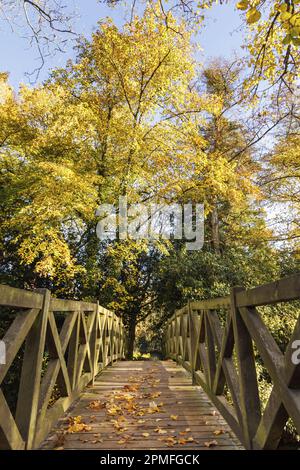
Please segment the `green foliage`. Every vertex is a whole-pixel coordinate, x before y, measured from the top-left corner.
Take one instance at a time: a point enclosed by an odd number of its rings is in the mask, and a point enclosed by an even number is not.
[[[248,145],[248,127],[241,117],[248,117],[244,90],[239,92],[240,67],[220,60],[213,61],[204,69],[194,60],[190,29],[169,13],[167,25],[160,5],[149,3],[143,16],[134,18],[120,30],[109,20],[100,24],[91,41],[81,40],[76,61],[69,61],[65,68],[53,71],[47,83],[33,88],[22,86],[17,94],[9,85],[7,74],[0,75],[0,282],[27,288],[48,287],[55,295],[99,301],[102,305],[115,310],[123,319],[128,331],[130,355],[134,353],[134,341],[137,333],[138,357],[160,349],[165,321],[174,311],[189,301],[228,295],[233,286],[253,287],[299,271],[299,146],[298,127],[289,126],[270,153],[262,158],[260,151]],[[119,196],[127,196],[128,202],[205,203],[205,244],[201,251],[186,251],[185,241],[156,242],[145,240],[100,241],[96,235],[96,208],[103,202],[117,205]],[[248,87],[256,87],[261,80],[276,80],[279,60],[284,50],[294,51],[297,30],[290,31],[293,17],[286,17],[292,6],[299,9],[295,0],[278,15],[280,36],[272,35],[268,44],[262,43],[267,26],[259,13],[263,6],[262,2],[241,1],[238,6],[246,16],[254,39],[249,46],[250,62],[257,57],[257,48],[263,44],[266,54]],[[282,350],[289,340],[299,305],[262,308],[264,319]],[[264,203],[271,198],[274,203],[287,203],[294,213],[287,234],[293,241],[289,246],[271,243],[275,235],[267,224]],[[15,404],[22,351],[5,386]],[[270,388],[270,380],[257,353],[260,392],[266,401]],[[0,338],[8,328],[12,317],[1,316]],[[288,68],[285,77],[293,82],[294,72]],[[237,102],[239,111],[232,114],[228,112]],[[283,29],[292,37],[281,41]],[[200,11],[213,2],[200,3]],[[277,3],[271,15],[279,11]]]

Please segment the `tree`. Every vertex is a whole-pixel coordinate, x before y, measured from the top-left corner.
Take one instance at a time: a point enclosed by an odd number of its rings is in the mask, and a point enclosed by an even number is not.
[[[271,208],[276,214],[275,234],[274,241],[281,242],[281,246],[284,246],[286,250],[291,252],[299,259],[300,239],[300,227],[299,223],[300,209],[300,199],[299,195],[300,183],[300,146],[299,123],[296,119],[295,123],[287,122],[283,125],[284,130],[273,149],[264,156],[264,169],[261,180],[261,186],[263,190]]]
[[[244,74],[243,86],[244,92],[244,98],[247,97],[250,106],[262,109],[267,115],[271,102],[275,100],[277,104],[277,111],[275,115],[268,118],[254,139],[255,142],[259,141],[285,119],[286,115],[283,110],[286,94],[290,94],[292,99],[297,100],[295,96],[299,77],[300,55],[299,49],[300,39],[300,11],[299,0],[276,1],[272,0],[241,0],[234,5],[240,11],[244,26],[245,37],[243,47],[248,53],[239,61],[243,64]],[[173,28],[169,20],[171,14],[184,19],[195,32],[206,20],[206,12],[219,2],[215,0],[188,1],[182,0],[154,0],[149,3],[155,8],[159,5],[160,13],[164,19],[166,28]],[[131,9],[131,18],[137,9],[138,2],[134,1],[129,2]],[[122,1],[121,0],[109,1],[107,3],[113,5]]]
[[[98,203],[115,203],[119,196],[126,196],[129,203],[142,202],[150,203],[159,200],[172,201],[176,197],[176,193],[189,184],[192,167],[197,171],[203,166],[204,151],[200,148],[203,141],[198,134],[199,123],[203,121],[203,110],[212,108],[213,103],[206,103],[191,86],[195,73],[190,44],[190,34],[185,31],[184,24],[178,25],[173,19],[174,27],[180,28],[181,34],[165,29],[164,22],[151,8],[143,18],[136,18],[121,31],[111,24],[103,24],[93,38],[93,43],[82,43],[78,63],[69,65],[67,69],[56,72],[53,76],[54,82],[67,89],[76,101],[84,102],[93,115],[94,136],[90,152],[98,175],[104,183],[98,185]],[[155,249],[151,246],[140,251],[139,244],[116,243],[108,252],[120,268],[101,277],[102,293],[110,287],[109,305],[114,307],[123,315],[129,330],[129,353],[132,353],[136,324],[149,313],[150,294],[152,257]],[[88,252],[89,272],[94,274],[102,270],[99,260],[99,245],[95,239],[95,232],[93,226],[85,235],[86,242],[81,254]],[[147,289],[141,287],[146,281]],[[149,258],[147,262],[145,250]],[[138,288],[137,294],[132,293]],[[141,258],[144,264],[141,268]]]
[[[69,61],[65,68],[53,71],[47,82],[34,88],[22,87],[17,95],[8,84],[6,74],[1,75],[0,93],[1,267],[3,280],[28,288],[47,287],[64,297],[95,299],[116,310],[123,318],[130,333],[129,354],[133,351],[136,326],[155,310],[164,317],[165,307],[181,303],[183,299],[200,285],[199,297],[224,293],[235,280],[233,269],[250,284],[250,272],[255,282],[261,279],[256,271],[259,260],[265,265],[265,256],[275,257],[268,241],[273,234],[266,226],[264,213],[260,205],[263,193],[257,185],[257,177],[261,172],[245,122],[249,115],[237,84],[239,72],[235,65],[213,61],[202,74],[193,56],[191,33],[184,23],[169,15],[167,28],[159,6],[149,5],[143,17],[134,16],[121,30],[110,21],[100,24],[91,41],[82,40],[76,61]],[[185,253],[184,240],[162,243],[134,240],[99,240],[96,235],[97,209],[103,203],[117,205],[120,196],[127,198],[129,204],[158,202],[171,203],[204,202],[207,225],[205,250],[197,254]],[[194,264],[199,270],[193,283],[186,270]],[[181,263],[178,278],[170,273],[177,261]],[[213,275],[208,275],[204,263],[209,265]],[[169,279],[164,268],[171,265]],[[243,269],[237,269],[238,263],[242,263],[244,257]],[[218,275],[222,262],[225,267]],[[169,288],[162,290],[158,283]],[[183,287],[177,288],[177,279]]]
[[[292,91],[296,84],[298,78],[300,57],[299,53],[300,39],[300,9],[298,0],[292,0],[279,2],[271,0],[267,1],[257,1],[253,2],[246,0],[242,0],[236,4],[238,9],[242,10],[250,29],[251,37],[247,44],[248,49],[250,53],[250,64],[253,68],[251,79],[248,85],[250,88],[253,84],[255,92],[256,92],[261,81],[266,80],[273,85],[279,84],[279,89],[283,85]]]
[[[103,246],[96,236],[96,210],[100,203],[116,203],[121,195],[127,197],[129,203],[176,199],[176,193],[189,184],[191,170],[199,172],[205,163],[204,143],[198,132],[205,110],[211,110],[214,104],[200,97],[192,85],[195,72],[189,33],[185,31],[184,24],[173,21],[182,34],[166,29],[161,18],[149,9],[143,18],[136,18],[121,31],[110,22],[104,23],[94,35],[91,43],[83,41],[76,64],[70,61],[66,69],[56,71],[45,85],[30,89],[23,87],[17,97],[4,80],[0,115],[3,119],[2,173],[3,195],[7,202],[3,208],[3,264],[12,263],[16,267],[21,264],[28,267],[24,281],[31,287],[41,285],[54,286],[57,292],[74,297],[80,292],[83,296],[97,297],[103,281],[103,268],[100,263]],[[123,269],[122,279],[117,281],[129,286],[126,276],[132,279],[130,269]],[[141,255],[137,245],[132,262],[132,270],[139,261]],[[137,317],[132,311],[130,329],[134,330]],[[131,248],[124,251],[123,265],[127,263]],[[115,247],[121,257],[123,248]],[[116,286],[115,298],[119,292]]]
[[[29,74],[36,79],[45,62],[46,57],[58,51],[62,52],[65,48],[66,44],[75,34],[72,28],[72,21],[74,17],[74,12],[69,11],[67,4],[60,0],[0,0],[0,21],[8,23],[12,30],[25,36],[31,45],[36,48],[39,60],[39,66]]]
[[[242,117],[245,113],[241,101],[239,105],[239,113],[231,111],[236,100],[236,86],[240,72],[238,67],[225,61],[214,60],[204,69],[199,86],[199,91],[206,94],[208,100],[218,100],[218,105],[211,114],[207,113],[205,124],[199,130],[206,143],[205,151],[207,164],[201,173],[192,175],[189,190],[182,194],[182,201],[204,201],[206,217],[205,224],[205,243],[202,251],[188,252],[183,242],[174,241],[168,257],[164,257],[158,266],[154,283],[157,294],[156,310],[162,310],[158,322],[163,322],[175,308],[179,308],[192,299],[201,299],[227,295],[231,286],[238,285],[251,286],[269,281],[279,272],[279,257],[269,243],[273,233],[266,225],[264,211],[260,203],[263,196],[258,186],[261,169],[259,163],[255,161],[253,149],[247,147],[247,134]]]
[[[236,194],[223,194],[219,191],[206,198],[210,204],[210,221],[212,245],[216,253],[220,255],[221,249],[220,231],[219,208],[222,207],[232,208],[236,203],[235,211],[240,211],[239,204],[245,210],[245,203],[242,202],[241,194],[237,194],[241,191],[245,194],[253,193],[253,197],[256,191],[255,185],[250,183],[246,188],[245,183],[248,174],[252,174],[257,171],[257,166],[251,157],[250,150],[247,145],[247,132],[242,121],[236,118],[237,112],[230,113],[239,101],[239,109],[242,109],[242,98],[237,96],[236,88],[240,74],[240,68],[237,64],[224,61],[213,61],[207,66],[203,72],[202,80],[206,93],[217,96],[220,103],[218,111],[212,114],[209,118],[208,125],[202,130],[205,138],[209,144],[206,150],[210,159],[216,162],[220,161],[224,165],[228,166],[227,172],[223,168],[223,172],[230,180],[232,189],[235,188]],[[228,187],[230,183],[226,181]]]
[[[143,240],[138,242],[133,240],[128,240],[121,243],[111,243],[102,253],[100,260],[102,268],[102,277],[99,292],[99,296],[106,304],[110,308],[118,312],[122,317],[128,331],[127,356],[132,359],[135,345],[136,333],[137,326],[144,322],[147,318],[152,316],[157,296],[153,286],[153,281],[155,272],[162,258],[162,254],[158,247]]]

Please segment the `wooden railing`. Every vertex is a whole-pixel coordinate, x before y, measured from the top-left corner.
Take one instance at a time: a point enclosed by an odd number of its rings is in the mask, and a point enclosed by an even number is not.
[[[300,299],[300,274],[249,290],[234,288],[229,297],[190,303],[174,314],[167,324],[166,339],[166,355],[181,364],[192,374],[194,383],[200,385],[208,395],[243,444],[248,449],[270,449],[277,448],[287,421],[290,417],[300,435],[300,365],[293,363],[294,341],[300,339],[300,314],[284,355],[281,351],[258,311],[257,307]],[[255,351],[260,357],[272,381],[273,389],[263,411],[259,394],[255,359]]]
[[[0,285],[0,305],[6,308],[13,307],[15,314],[14,319],[2,340],[6,350],[5,364],[0,365],[0,449],[32,449],[38,447],[53,425],[69,407],[86,385],[93,381],[96,375],[109,364],[124,357],[124,329],[121,319],[112,312],[95,303],[90,303],[52,298],[49,290],[31,292]],[[4,382],[17,355],[22,364],[18,395],[13,413],[3,392]]]

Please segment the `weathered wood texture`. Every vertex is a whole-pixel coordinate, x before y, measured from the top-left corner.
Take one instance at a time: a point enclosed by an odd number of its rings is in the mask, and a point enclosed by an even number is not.
[[[0,285],[0,305],[22,310],[17,312],[14,320],[2,340],[6,347],[6,360],[4,365],[0,365],[0,449],[30,449],[38,447],[53,425],[78,397],[87,384],[91,383],[100,371],[113,362],[124,357],[124,329],[121,319],[112,312],[94,303],[54,299],[48,290],[31,292]],[[13,414],[8,405],[2,389],[2,385],[16,356],[20,354],[23,345],[24,349],[19,391],[15,414]]]
[[[173,361],[122,361],[114,364],[100,373],[96,379],[93,387],[88,387],[82,394],[80,398],[52,431],[42,445],[41,449],[79,449],[83,450],[120,449],[134,450],[139,449],[181,449],[222,450],[241,449],[242,447],[220,414],[215,408],[201,388],[192,384],[191,378],[184,369]],[[70,421],[81,415],[81,422],[88,426],[86,431],[70,432]],[[152,413],[151,403],[158,406],[158,411]],[[91,408],[92,403],[99,403],[99,409]],[[116,409],[116,414],[110,415]]]
[[[293,342],[300,339],[300,315],[289,344],[284,355],[280,350],[271,333],[263,321],[256,307],[300,299],[300,275],[295,275],[285,279],[249,290],[235,287],[229,297],[198,302],[192,302],[174,314],[168,323],[166,331],[166,356],[175,360],[191,373],[195,384],[199,384],[207,394],[226,420],[236,435],[247,449],[277,449],[286,421],[291,418],[300,435],[300,365],[292,362]],[[253,344],[255,346],[272,380],[273,388],[266,407],[262,413],[258,387]]]
[[[171,363],[160,364],[160,382],[165,398],[167,413],[172,412],[179,416],[176,426],[182,422],[186,427],[198,426],[203,434],[198,438],[200,447],[212,437],[208,429],[210,418],[205,421],[201,418],[211,406],[207,398],[194,387],[200,385],[246,449],[271,449],[277,447],[287,420],[291,418],[300,435],[300,365],[292,362],[293,342],[300,339],[300,316],[286,351],[282,353],[255,307],[300,299],[300,274],[247,291],[241,288],[234,288],[230,296],[223,298],[190,303],[175,314],[167,323],[165,347],[166,355],[179,363],[192,375],[193,385],[173,380]],[[94,303],[52,298],[49,291],[31,292],[0,285],[0,305],[18,312],[3,339],[6,349],[6,362],[0,366],[0,449],[28,449],[37,448],[55,424],[78,398],[88,384],[97,384],[92,392],[96,397],[117,386],[115,371],[104,372],[105,367],[124,357],[125,337],[123,324],[115,314]],[[14,414],[8,405],[3,384],[16,357],[23,360],[18,398]],[[273,388],[266,406],[262,412],[257,382],[254,345],[272,380]],[[134,363],[118,363],[121,378],[119,386],[123,386],[126,381],[124,375],[132,372],[138,377],[147,363]],[[167,443],[163,440],[152,441],[153,435],[149,432],[150,439],[143,448],[156,448]],[[100,440],[100,448],[120,445],[113,440]],[[181,409],[175,399],[177,394],[184,405]],[[228,447],[223,433],[218,441]],[[194,446],[196,442],[190,441],[184,445]],[[137,440],[144,443],[139,436],[133,446],[138,446]],[[77,441],[76,448],[85,443]],[[162,422],[168,415],[163,413]]]

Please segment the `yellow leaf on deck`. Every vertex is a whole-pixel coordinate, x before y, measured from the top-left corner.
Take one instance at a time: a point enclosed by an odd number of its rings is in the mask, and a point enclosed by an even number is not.
[[[213,434],[217,436],[223,434],[224,434],[224,430],[220,429],[216,430],[215,430]]]
[[[212,441],[204,442],[205,447],[209,447],[207,448],[213,447],[218,445],[218,442],[215,440]]]
[[[153,431],[159,434],[166,434],[167,432],[167,431],[160,428],[157,428]]]

